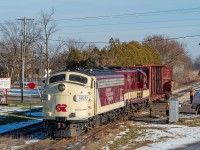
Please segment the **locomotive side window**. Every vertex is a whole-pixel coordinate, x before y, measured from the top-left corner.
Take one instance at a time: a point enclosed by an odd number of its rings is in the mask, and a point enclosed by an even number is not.
[[[69,81],[73,81],[85,84],[87,83],[87,78],[82,76],[76,75],[71,74],[70,76],[69,74]]]
[[[143,82],[143,75],[139,73],[137,75],[137,81],[139,82]]]
[[[66,79],[66,75],[64,74],[59,74],[61,75],[54,76],[49,79],[49,83],[52,83],[60,81],[64,81]]]

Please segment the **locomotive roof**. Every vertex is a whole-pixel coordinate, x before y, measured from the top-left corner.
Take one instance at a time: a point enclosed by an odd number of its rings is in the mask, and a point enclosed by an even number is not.
[[[121,75],[121,74],[116,72],[112,70],[107,69],[109,70],[92,69],[85,69],[83,70],[78,70],[74,71],[77,72],[85,74],[89,76],[96,76],[111,75]]]
[[[120,70],[116,69],[110,70],[112,69],[102,69],[104,70],[100,69],[86,69],[82,70],[78,70],[74,71],[77,72],[85,74],[89,76],[106,76],[104,75],[109,76],[113,76],[113,75],[117,76],[115,75],[124,76],[122,75],[123,71],[125,73],[137,72],[138,71],[145,75],[146,77],[146,75],[142,70],[134,69],[122,69]]]

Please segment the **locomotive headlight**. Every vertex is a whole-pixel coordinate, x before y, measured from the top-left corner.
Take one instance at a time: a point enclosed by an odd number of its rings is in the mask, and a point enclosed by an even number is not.
[[[64,91],[65,89],[65,85],[63,84],[59,84],[58,87],[59,92],[60,91]]]

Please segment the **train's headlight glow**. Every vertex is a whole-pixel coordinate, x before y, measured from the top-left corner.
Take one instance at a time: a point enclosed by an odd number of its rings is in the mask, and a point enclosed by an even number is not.
[[[60,91],[64,91],[65,89],[65,85],[63,84],[59,84],[58,87],[59,92]]]
[[[46,112],[46,116],[51,116],[53,114],[50,112]]]

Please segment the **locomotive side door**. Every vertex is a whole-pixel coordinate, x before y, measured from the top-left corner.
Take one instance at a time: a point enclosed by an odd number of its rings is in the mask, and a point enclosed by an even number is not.
[[[89,95],[88,103],[88,115],[90,116],[94,116],[96,113],[97,109],[96,106],[97,108],[96,103],[96,81],[92,76],[91,79],[91,84],[89,88],[88,86],[88,97]]]

